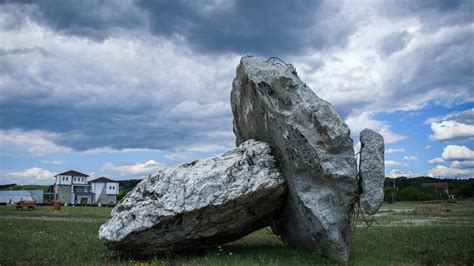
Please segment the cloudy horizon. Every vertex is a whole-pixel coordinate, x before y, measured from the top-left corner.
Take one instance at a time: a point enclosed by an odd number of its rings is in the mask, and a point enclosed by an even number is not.
[[[438,178],[474,178],[474,1],[395,1],[223,1],[219,0],[199,1],[72,1],[2,1],[0,7],[0,184],[53,184],[53,175],[73,169],[94,177],[105,176],[119,180],[145,177],[159,169],[192,160],[219,154],[235,146],[229,97],[236,67],[241,57],[250,54],[264,58],[277,56],[294,65],[300,77],[320,97],[330,102],[350,126],[356,149],[360,130],[370,128],[382,134],[386,141],[385,169],[387,177],[408,176],[430,176]]]

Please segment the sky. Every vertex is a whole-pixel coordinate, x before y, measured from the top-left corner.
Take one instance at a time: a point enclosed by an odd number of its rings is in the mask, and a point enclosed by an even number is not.
[[[217,155],[235,146],[229,97],[236,67],[241,57],[250,54],[263,58],[277,56],[295,66],[301,79],[319,96],[332,104],[350,127],[355,149],[359,149],[358,133],[367,127],[379,132],[385,137],[385,172],[388,177],[431,176],[437,178],[474,178],[474,1],[450,0],[312,1],[248,0],[149,1],[143,0],[104,1],[45,0],[41,1],[0,1],[0,184],[53,184],[53,175],[73,169],[95,177],[105,176],[115,180],[143,178],[162,168],[201,158]]]

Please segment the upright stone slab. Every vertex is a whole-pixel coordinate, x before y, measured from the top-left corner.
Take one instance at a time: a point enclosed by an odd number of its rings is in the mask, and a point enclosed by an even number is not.
[[[281,209],[286,196],[285,181],[276,167],[269,145],[265,143],[249,140],[238,147],[217,157],[196,161],[173,168],[162,170],[156,175],[142,181],[118,203],[112,212],[112,218],[99,228],[99,237],[109,249],[132,255],[153,255],[165,252],[192,250],[239,239],[247,234],[271,224],[273,214]]]
[[[269,143],[277,159],[279,167],[288,183],[289,193],[284,212],[276,228],[284,241],[289,245],[319,252],[337,261],[344,261],[348,260],[351,241],[351,213],[357,198],[358,184],[356,178],[356,165],[349,128],[330,104],[320,98],[298,78],[292,66],[279,65],[249,56],[241,59],[231,93],[231,102],[234,119],[234,132],[237,137],[237,145],[249,139],[254,139]]]
[[[385,178],[384,167],[384,140],[381,135],[369,129],[364,129],[360,134],[361,149],[360,154],[360,172],[359,172],[361,188],[362,192],[360,198],[360,204],[362,208],[366,213],[371,215],[376,213],[382,204],[384,197],[384,190],[383,192]]]

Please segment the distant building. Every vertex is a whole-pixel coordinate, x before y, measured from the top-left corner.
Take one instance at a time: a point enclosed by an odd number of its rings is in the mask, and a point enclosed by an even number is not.
[[[74,204],[92,204],[113,205],[116,203],[116,197],[119,190],[119,186],[118,182],[105,177],[101,177],[87,182],[88,175],[72,170],[66,172],[58,174],[55,177],[54,192],[55,190],[55,198],[63,203]]]
[[[14,204],[22,200],[31,201],[36,201],[36,203],[43,203],[43,191],[41,190],[3,190],[5,191],[0,191],[0,203]]]
[[[119,184],[118,182],[105,177],[99,177],[99,178],[92,180],[88,182],[92,188],[93,196],[95,200],[94,204],[116,204],[116,197],[118,193],[119,189]]]
[[[460,190],[458,189],[448,189],[448,198],[451,199],[455,199],[455,198],[459,197]]]

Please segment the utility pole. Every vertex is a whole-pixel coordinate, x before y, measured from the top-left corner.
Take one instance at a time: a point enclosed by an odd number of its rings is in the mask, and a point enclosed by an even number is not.
[[[396,187],[395,184],[395,178],[392,178],[393,184],[392,194],[391,192],[392,196],[392,203],[394,203],[394,192]]]

